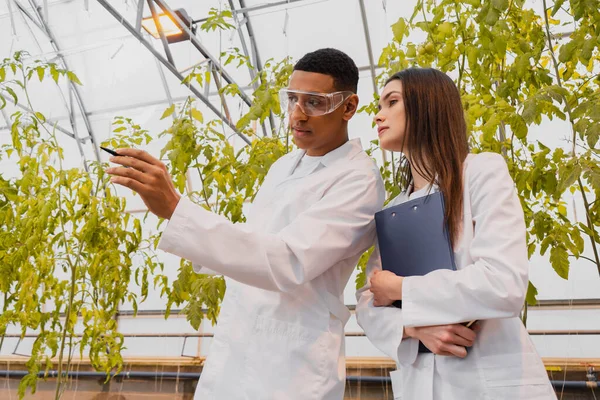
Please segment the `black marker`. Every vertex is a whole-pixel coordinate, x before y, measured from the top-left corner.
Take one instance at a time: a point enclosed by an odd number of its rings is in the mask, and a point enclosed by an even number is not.
[[[120,156],[116,151],[100,146],[101,149],[105,151],[114,156]],[[124,166],[125,168],[129,168],[128,166]]]
[[[105,151],[114,156],[120,156],[116,151],[100,146],[101,149]]]

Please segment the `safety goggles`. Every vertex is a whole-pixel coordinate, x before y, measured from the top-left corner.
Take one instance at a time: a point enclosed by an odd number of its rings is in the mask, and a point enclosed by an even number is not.
[[[306,116],[321,116],[332,112],[338,108],[348,98],[354,93],[350,91],[340,91],[332,93],[325,93],[311,92],[287,89],[281,89],[279,92],[281,108],[291,114],[297,104]]]

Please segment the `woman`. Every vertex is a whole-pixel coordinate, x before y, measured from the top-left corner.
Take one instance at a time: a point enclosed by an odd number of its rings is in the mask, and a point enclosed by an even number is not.
[[[382,269],[378,251],[373,252],[367,268],[369,283],[357,292],[358,304],[356,310],[358,321],[373,344],[397,362],[398,369],[391,373],[394,398],[409,400],[459,399],[544,400],[556,398],[541,360],[519,317],[528,283],[528,261],[523,213],[504,159],[496,153],[469,154],[465,121],[459,93],[451,78],[437,70],[411,68],[393,75],[386,84],[379,103],[379,111],[375,118],[382,149],[403,153],[404,159],[401,175],[402,193],[388,205],[395,205],[437,191],[443,192],[446,206],[445,217],[454,251],[457,270],[438,270],[424,276],[401,277]],[[474,320],[480,321],[472,330],[460,324]],[[419,341],[433,353],[418,352]],[[390,306],[395,300],[402,300],[402,309]]]

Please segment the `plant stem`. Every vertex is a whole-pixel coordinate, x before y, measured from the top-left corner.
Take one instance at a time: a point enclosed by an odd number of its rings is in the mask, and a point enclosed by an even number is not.
[[[543,0],[543,12],[545,24],[546,35],[548,43],[548,46],[556,76],[557,82],[559,87],[563,88],[558,67],[558,63],[553,49],[549,25],[549,20],[548,20],[546,0]],[[565,103],[565,107],[571,124],[573,145],[572,152],[572,156],[575,157],[576,155],[576,131],[574,127],[574,122],[572,116],[571,108],[569,103],[565,96],[562,96]]]
[[[590,232],[589,236],[596,263],[597,268],[600,276],[600,258],[598,254],[596,239],[594,233],[595,232],[592,220],[590,214],[590,208],[581,178],[579,176],[578,181],[579,188],[583,197],[587,221]],[[558,63],[556,59],[552,45],[547,10],[546,0],[543,0],[545,26],[549,49],[558,84],[559,87],[563,88],[558,68]],[[572,149],[572,158],[577,158],[576,147],[576,141],[577,139],[571,107],[566,97],[562,95],[565,104],[565,108],[569,117],[569,121],[571,125],[573,146]]]
[[[210,210],[210,205],[208,199],[205,186],[204,181],[200,168],[197,168],[198,173],[201,181],[203,192],[203,196],[205,203]]]
[[[462,55],[462,59],[459,65],[459,75],[457,83],[457,87],[460,95],[461,91],[461,87],[466,57],[466,54],[463,50]],[[462,40],[463,45],[466,46],[466,44],[464,28],[461,23],[459,12],[459,4],[455,2],[455,7],[454,9],[457,21],[460,27],[460,32]]]
[[[3,315],[6,311],[8,306],[8,292],[6,292],[4,293],[3,310]],[[5,338],[5,331],[2,335],[2,337],[0,340],[0,352],[2,349]]]
[[[76,270],[76,266],[71,266],[71,285],[68,305],[66,311],[65,321],[62,332],[61,343],[59,354],[57,383],[56,385],[55,400],[59,400],[61,396],[61,388],[63,379],[62,372],[62,366],[67,333],[69,325],[70,316],[72,309],[75,292]],[[81,249],[82,244],[81,242],[80,249]],[[68,370],[64,372],[68,372]]]
[[[594,252],[595,263],[597,267],[600,276],[600,259],[597,248],[596,243],[596,239],[592,233],[595,233],[593,223],[590,214],[589,209],[590,211],[590,205],[587,199],[586,193],[585,193],[582,181],[579,176],[578,181],[579,188],[582,194],[584,204],[586,213],[586,221],[591,234],[587,235],[591,238],[590,239],[592,246],[593,254]]]

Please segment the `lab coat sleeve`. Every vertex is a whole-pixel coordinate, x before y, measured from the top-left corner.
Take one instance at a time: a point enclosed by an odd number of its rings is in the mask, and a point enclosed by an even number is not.
[[[194,271],[195,272],[199,274],[212,275],[221,275],[216,272],[199,264],[194,264],[193,262],[192,267]]]
[[[370,278],[373,274],[375,270],[381,270],[381,264],[378,246],[376,246],[367,264],[367,284],[356,292],[357,299],[356,314],[358,323],[374,346],[391,358],[397,363],[406,365],[414,363],[418,354],[418,340],[413,338],[403,338],[404,327],[403,320],[403,310],[395,307],[375,307],[373,304],[373,294],[370,290]]]
[[[322,198],[298,216],[286,227],[278,233],[259,231],[247,224],[234,224],[222,216],[210,212],[186,199],[181,199],[161,239],[159,248],[248,285],[272,291],[290,291],[322,274],[339,261],[359,254],[369,247],[374,235],[374,214],[382,206],[384,195],[383,185],[374,168],[372,172],[356,171],[343,176],[325,192]]]
[[[221,274],[209,268],[198,263],[192,263],[192,267],[194,271],[195,272],[199,274],[211,275],[212,276],[221,275]],[[264,181],[268,181],[271,177],[272,173],[272,171],[280,165],[281,159],[279,159],[275,161],[275,162],[272,166],[267,173],[267,174]],[[171,232],[173,231],[168,231]]]
[[[526,243],[526,231],[523,212],[506,164],[501,155],[493,153],[482,153],[474,157],[467,168],[465,177],[468,181],[474,230],[473,238],[469,250],[473,263],[456,271],[438,270],[423,276],[406,277],[403,282],[403,315],[404,325],[408,327],[448,324],[476,320],[514,317],[519,315],[525,297],[528,280],[528,259]]]

